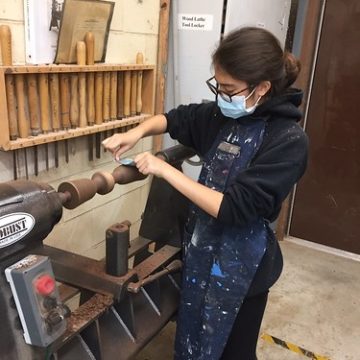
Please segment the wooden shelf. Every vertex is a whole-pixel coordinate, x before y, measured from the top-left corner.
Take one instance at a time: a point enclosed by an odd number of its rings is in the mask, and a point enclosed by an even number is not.
[[[95,72],[118,71],[141,70],[152,70],[156,69],[154,65],[133,64],[109,64],[81,65],[58,65],[52,64],[50,65],[35,65],[27,66],[23,65],[11,66],[0,66],[0,70],[1,70],[6,74],[17,74],[40,73],[61,73],[84,72]]]
[[[9,150],[13,150],[30,147],[52,142],[65,140],[66,139],[70,139],[75,137],[84,136],[101,132],[115,129],[129,126],[141,123],[147,118],[151,116],[150,114],[142,114],[140,115],[106,122],[100,125],[94,125],[85,127],[66,130],[62,130],[55,132],[50,132],[46,134],[40,134],[36,136],[30,136],[24,139],[20,138],[10,141],[2,146],[2,150],[8,151]]]
[[[5,151],[19,149],[96,133],[137,124],[154,114],[155,84],[155,66],[140,64],[102,64],[91,65],[50,65],[28,66],[24,65],[6,66],[0,66],[0,149]],[[70,82],[74,78],[79,81],[81,74],[85,75],[87,80],[91,73],[95,73],[93,79],[96,78],[96,73],[105,73],[100,78],[103,82],[98,91],[94,91],[92,101],[98,107],[96,95],[101,91],[100,110],[103,122],[99,125],[84,126],[65,130],[65,121],[59,125],[63,128],[58,131],[47,132],[44,130],[52,130],[54,118],[58,118],[62,114],[70,114],[70,122],[79,124],[77,120],[71,121],[71,107],[73,95],[73,88]],[[68,90],[65,94],[67,98],[67,110],[62,110],[59,96],[61,88],[57,88],[58,93],[56,102],[51,99],[50,84],[49,78],[41,74],[65,74],[69,72],[68,81]],[[35,104],[38,119],[49,119],[48,123],[40,121],[40,134],[36,136],[19,137],[23,134],[31,133],[30,92],[29,81],[34,78],[31,74],[36,74],[35,81],[35,89],[36,93]],[[113,117],[114,111],[109,115],[109,105],[115,103],[116,111],[115,115],[134,113],[135,96],[141,99],[141,115],[137,116],[125,117],[121,119],[109,121],[105,121],[105,105],[108,105],[106,118]],[[20,119],[22,124],[27,124],[28,131],[18,132],[16,140],[10,140],[10,114],[14,118],[20,131]],[[39,80],[46,78],[45,89],[45,100],[41,103],[40,98],[41,94]],[[131,101],[131,106],[127,102],[127,113],[124,104],[122,109],[117,93],[125,93],[120,97],[125,105],[126,101]],[[141,90],[137,92],[137,77],[139,73],[141,78]],[[75,97],[79,98],[80,94],[78,84],[74,91]],[[110,77],[116,73],[114,86],[110,81]],[[84,104],[88,105],[88,93],[86,91]],[[110,86],[116,90],[113,97],[110,92]],[[107,78],[107,87],[105,92],[105,78]],[[128,96],[124,95],[128,89]],[[9,105],[12,112],[9,112]],[[125,81],[126,77],[129,81]]]

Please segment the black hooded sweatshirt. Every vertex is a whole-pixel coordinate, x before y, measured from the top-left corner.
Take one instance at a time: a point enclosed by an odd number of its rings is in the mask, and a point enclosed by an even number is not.
[[[302,99],[302,92],[292,88],[286,94],[269,99],[257,107],[253,114],[237,119],[232,119],[224,116],[215,102],[199,104],[182,105],[166,114],[167,124],[167,130],[172,138],[178,140],[181,144],[193,148],[200,156],[204,156],[210,149],[220,130],[227,122],[232,121],[240,122],[245,125],[257,118],[263,118],[266,122],[265,132],[262,144],[248,167],[237,174],[236,182],[225,190],[217,219],[225,224],[243,226],[255,220],[260,216],[272,223],[276,219],[280,211],[282,202],[287,196],[296,182],[300,179],[306,169],[308,149],[308,138],[298,123],[301,118],[301,113],[298,108]],[[276,240],[272,235],[268,242],[267,249],[248,294],[252,296],[268,289],[280,275],[282,268],[282,256]]]

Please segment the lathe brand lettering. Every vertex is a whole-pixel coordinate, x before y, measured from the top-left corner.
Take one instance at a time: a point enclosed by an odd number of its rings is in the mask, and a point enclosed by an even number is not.
[[[25,213],[15,213],[7,215],[0,217],[0,248],[6,247],[18,241],[28,234],[31,231],[35,224],[35,220],[33,216],[29,214]]]

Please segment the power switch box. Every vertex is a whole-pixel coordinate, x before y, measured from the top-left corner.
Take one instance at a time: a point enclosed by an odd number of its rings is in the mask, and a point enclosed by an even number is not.
[[[25,343],[37,346],[45,347],[52,343],[62,335],[65,331],[67,326],[66,317],[69,313],[67,307],[63,305],[60,301],[59,295],[50,260],[47,256],[30,255],[5,269],[6,280],[9,282],[24,332]]]

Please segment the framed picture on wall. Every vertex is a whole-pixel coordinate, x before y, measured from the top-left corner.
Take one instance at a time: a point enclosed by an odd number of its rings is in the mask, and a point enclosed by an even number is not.
[[[95,62],[104,62],[105,60],[108,36],[115,3],[114,2],[97,0],[65,0],[63,7],[57,47],[55,59],[55,63],[61,63],[65,64],[72,63],[76,63],[76,45],[78,41],[83,41],[86,33],[93,32],[95,42],[94,53],[94,58]]]

